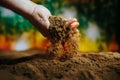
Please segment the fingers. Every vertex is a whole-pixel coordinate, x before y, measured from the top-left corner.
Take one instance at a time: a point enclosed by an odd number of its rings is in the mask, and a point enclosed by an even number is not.
[[[75,34],[80,32],[79,31],[77,28],[76,28],[73,30]]]
[[[50,24],[48,19],[49,17],[50,15],[51,17],[51,14],[49,10],[43,6],[39,5],[35,6],[33,13],[32,13],[30,18],[29,19],[30,22],[41,32],[44,37],[49,37],[50,34],[49,33],[48,29]]]
[[[71,19],[68,19],[65,25],[67,27],[74,22],[76,22],[78,20],[74,18],[69,18]]]
[[[42,15],[43,21],[44,24],[47,29],[48,29],[50,24],[48,19],[49,17],[50,15],[51,17],[51,14],[49,10],[43,6],[41,6],[42,10],[43,11],[39,14]]]
[[[79,23],[78,22],[74,22],[70,24],[70,28],[73,29],[78,27]]]
[[[36,18],[35,19],[39,20],[40,25],[46,28],[47,29],[48,29],[50,24],[48,19],[49,17],[50,15],[51,17],[51,14],[49,10],[45,7],[41,5],[37,5],[34,11],[34,14],[33,14]]]
[[[45,24],[47,29],[49,29],[50,21],[49,23],[48,17],[46,17],[44,18],[44,22]]]
[[[79,30],[76,28],[79,26],[79,22],[77,22],[77,19],[73,18],[69,18],[71,19],[68,19],[65,25],[67,27],[68,27],[73,30],[74,33],[79,33]]]
[[[51,15],[51,14],[46,8],[46,12],[45,10],[46,13],[43,14],[44,25],[45,24],[47,29],[49,29],[49,27],[50,23],[48,19]]]

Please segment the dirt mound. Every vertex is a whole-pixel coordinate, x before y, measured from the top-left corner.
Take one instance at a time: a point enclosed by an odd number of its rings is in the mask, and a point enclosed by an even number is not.
[[[118,53],[106,52],[102,52],[100,53],[81,53],[75,57],[71,58],[71,59],[64,62],[62,62],[58,60],[53,59],[49,60],[48,59],[44,59],[39,56],[30,57],[22,59],[17,60],[5,61],[0,61],[0,80],[120,80],[120,54]],[[28,52],[33,52],[31,51],[25,51]]]

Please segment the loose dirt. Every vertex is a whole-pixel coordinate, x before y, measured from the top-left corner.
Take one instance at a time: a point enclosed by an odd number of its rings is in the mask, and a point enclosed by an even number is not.
[[[78,45],[80,37],[80,33],[76,33],[75,35],[74,31],[69,27],[69,25],[67,26],[65,25],[67,21],[66,19],[60,16],[51,16],[50,18],[49,16],[50,25],[49,29],[51,37],[51,44],[49,48],[48,46],[47,52],[48,50],[47,54],[48,52],[49,57],[56,59],[58,59],[62,61],[69,59],[74,56],[78,53]]]
[[[0,60],[0,80],[120,80],[120,53],[114,52],[106,52],[94,53],[90,52],[92,53],[81,53],[75,57],[71,58],[70,59],[63,62],[60,61],[55,59],[49,59],[49,60],[39,56],[35,56],[24,58],[13,60]],[[32,50],[30,51],[24,51],[27,53],[32,52]],[[36,51],[38,51],[37,49]]]

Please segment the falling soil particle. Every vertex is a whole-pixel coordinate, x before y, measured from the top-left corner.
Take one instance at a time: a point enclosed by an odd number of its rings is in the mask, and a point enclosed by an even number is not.
[[[58,16],[51,16],[50,18],[49,16],[50,25],[49,29],[52,41],[51,39],[51,44],[52,42],[51,46],[47,49],[49,57],[56,59],[58,59],[62,61],[63,61],[72,57],[76,54],[77,54],[78,50],[78,43],[80,36],[80,34],[79,33],[75,34],[74,33],[74,32],[70,27],[65,25],[67,21],[65,18]]]

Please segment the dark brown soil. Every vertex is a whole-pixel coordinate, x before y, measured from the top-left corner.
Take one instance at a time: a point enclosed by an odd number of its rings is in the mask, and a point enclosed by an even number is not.
[[[24,58],[13,60],[0,60],[0,80],[120,80],[120,54],[116,52],[106,52],[94,53],[90,52],[92,53],[81,53],[77,54],[77,56],[65,61],[66,62],[62,62],[58,60],[52,59],[46,59],[42,57],[44,56],[36,56]],[[30,51],[26,51],[26,53],[32,52],[32,50]]]

